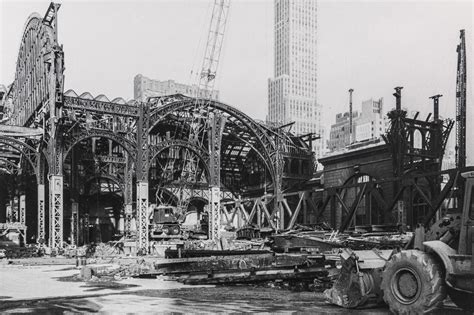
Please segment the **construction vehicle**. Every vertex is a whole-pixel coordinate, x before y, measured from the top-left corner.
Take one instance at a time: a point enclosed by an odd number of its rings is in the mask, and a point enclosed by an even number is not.
[[[196,210],[190,210],[185,213],[181,222],[180,223],[181,231],[182,229],[183,238],[188,239],[186,238],[197,239],[207,239],[208,235],[209,219],[208,212],[202,212],[201,214]]]
[[[361,251],[344,249],[341,254],[341,273],[333,288],[326,290],[326,298],[333,303],[348,308],[354,308],[364,306],[371,302],[378,303],[383,300],[389,307],[391,311],[397,314],[414,314],[427,313],[442,305],[447,295],[459,307],[469,311],[474,311],[474,171],[460,173],[465,182],[459,187],[464,187],[463,203],[459,212],[450,214],[435,222],[425,233],[423,227],[418,228],[414,234],[414,239],[411,243],[411,249],[393,250],[369,250]]]
[[[186,239],[190,238],[205,239],[208,237],[208,212],[203,212],[200,216],[197,210],[191,210],[179,216],[180,212],[176,206],[162,204],[158,206],[152,205],[150,213],[150,239],[153,240],[178,239]]]
[[[180,225],[176,211],[176,207],[168,205],[160,205],[156,206],[152,206],[151,216],[150,221],[150,239],[162,239],[181,238],[181,233]]]

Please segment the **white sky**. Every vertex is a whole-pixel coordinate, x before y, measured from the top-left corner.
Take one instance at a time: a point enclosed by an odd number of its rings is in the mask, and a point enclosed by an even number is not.
[[[336,113],[348,110],[348,89],[353,87],[355,110],[366,99],[384,97],[386,110],[394,106],[393,86],[404,86],[402,93],[402,106],[421,111],[420,117],[425,117],[432,107],[428,97],[438,93],[442,94],[440,114],[446,117],[455,117],[456,46],[459,41],[459,29],[465,28],[468,47],[468,140],[471,154],[474,146],[472,125],[474,108],[472,96],[472,55],[474,5],[472,0],[362,1],[320,0],[318,10],[318,102],[324,106],[324,121],[327,126],[334,122]],[[119,96],[129,99],[133,97],[133,77],[139,73],[151,78],[162,80],[172,79],[184,83],[194,83],[190,69],[199,69],[210,17],[211,0],[111,1],[77,1],[63,1],[59,14],[59,42],[64,45],[66,72],[65,89],[73,88],[77,92],[90,91],[93,95],[106,94],[110,99]],[[232,0],[216,87],[220,90],[221,100],[238,108],[257,119],[264,119],[267,111],[267,81],[273,74],[273,0]],[[37,12],[44,15],[50,1],[22,1],[0,0],[0,83],[7,85],[13,81],[18,48],[25,22],[30,13]]]

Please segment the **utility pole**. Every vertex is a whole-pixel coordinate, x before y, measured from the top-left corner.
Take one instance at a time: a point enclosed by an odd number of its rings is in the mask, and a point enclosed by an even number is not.
[[[457,60],[457,68],[456,91],[456,167],[458,168],[462,168],[466,166],[466,83],[467,85],[466,78],[467,78],[465,40],[465,31],[460,29],[460,42],[457,48],[458,59]]]
[[[352,98],[352,94],[354,90],[354,89],[351,88],[347,91],[349,91],[349,144],[352,144],[353,142],[353,116],[353,111]]]

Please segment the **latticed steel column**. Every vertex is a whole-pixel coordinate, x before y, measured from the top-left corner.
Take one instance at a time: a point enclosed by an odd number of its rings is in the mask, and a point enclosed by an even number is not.
[[[285,228],[285,212],[283,203],[284,199],[282,192],[282,181],[284,166],[284,161],[280,151],[284,151],[283,150],[281,142],[279,136],[275,136],[276,140],[276,150],[274,160],[275,165],[274,166],[275,171],[274,186],[274,194],[276,198],[272,215],[275,221],[275,228],[277,232]]]
[[[132,227],[133,213],[133,209],[132,204],[125,204],[125,210],[124,208],[125,216],[125,222],[124,226],[125,234],[127,237],[131,235]]]
[[[23,193],[19,198],[19,220],[20,224],[25,225],[26,225],[26,197]]]
[[[76,245],[76,247],[79,243],[79,204],[76,202],[72,202],[71,207],[72,212],[71,213],[71,245]]]
[[[137,127],[137,158],[136,165],[137,187],[137,228],[138,236],[137,245],[139,252],[144,253],[148,252],[148,226],[149,222],[148,215],[148,176],[149,156],[148,137],[149,115],[149,104],[145,103],[139,103],[139,117]]]
[[[41,242],[45,242],[46,237],[45,222],[45,185],[43,184],[38,184],[37,186],[38,218],[38,231],[37,240]]]
[[[209,235],[209,239],[214,240],[219,240],[220,236],[220,225],[221,221],[220,216],[220,182],[221,148],[222,136],[227,118],[224,116],[211,113],[209,118],[210,120],[210,129],[208,133],[209,137],[210,168],[210,196]]]
[[[220,224],[221,220],[220,211],[220,187],[211,187],[210,190],[211,191],[210,195],[210,199],[209,232],[209,239],[216,241],[220,239]]]
[[[137,183],[137,216],[138,244],[138,249],[142,251],[142,254],[146,252],[148,248],[148,227],[149,223],[148,216],[148,182],[141,182],[141,181]]]
[[[54,249],[62,248],[63,244],[63,175],[52,175],[49,180],[50,184],[50,229],[49,246]]]
[[[60,149],[61,141],[58,139],[50,139],[49,147],[50,155],[50,164],[49,187],[49,224],[50,228],[49,239],[49,246],[53,249],[59,249],[63,247],[63,207],[64,203],[63,198],[63,184],[62,165],[63,157],[62,150]]]
[[[89,214],[85,213],[83,219],[83,242],[84,244],[88,244],[89,242],[89,225],[90,221],[89,218]]]
[[[63,75],[64,67],[64,55],[60,45],[54,45],[44,54],[45,58],[45,68],[48,69],[48,79],[49,83],[48,87],[49,117],[49,128],[48,133],[49,137],[48,144],[49,168],[49,185],[50,223],[49,246],[53,249],[59,249],[63,247],[63,160],[61,134],[58,128],[59,119],[62,115],[60,106],[62,101],[64,77]],[[59,4],[51,3],[45,18],[43,22],[52,27],[54,38],[54,42],[57,43],[57,12],[60,6]]]
[[[124,203],[125,205],[124,210],[125,224],[124,228],[126,236],[130,236],[132,227],[132,218],[133,213],[132,202],[132,179],[133,177],[132,160],[127,153],[126,158],[126,165],[124,173],[125,173],[124,184]]]
[[[18,196],[14,196],[11,205],[12,203],[12,222],[19,222],[19,203]]]

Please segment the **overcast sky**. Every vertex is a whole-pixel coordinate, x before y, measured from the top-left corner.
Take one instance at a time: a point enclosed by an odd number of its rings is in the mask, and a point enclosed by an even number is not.
[[[328,126],[333,123],[335,114],[348,109],[348,88],[354,88],[354,105],[357,110],[364,99],[384,97],[386,110],[394,106],[393,87],[404,86],[402,104],[410,110],[419,110],[424,118],[431,109],[431,101],[428,97],[439,93],[443,95],[440,112],[444,117],[455,117],[456,47],[459,41],[459,29],[465,29],[468,48],[468,122],[473,121],[472,82],[473,1],[424,1],[358,1],[320,0],[318,7],[318,102],[324,106],[324,121]],[[118,96],[128,99],[133,98],[133,77],[139,73],[158,80],[172,79],[184,83],[197,82],[189,73],[200,68],[213,0],[170,0],[166,1],[63,1],[59,14],[59,42],[64,45],[66,72],[65,89],[71,88],[79,92],[88,91],[95,95],[103,93],[111,99]],[[264,119],[267,111],[267,81],[273,74],[273,0],[232,0],[216,87],[220,90],[221,100],[238,108],[255,118]],[[0,1],[0,83],[7,85],[13,80],[19,44],[25,21],[31,12],[45,14],[49,1]],[[470,124],[468,131],[472,153],[474,131]]]

